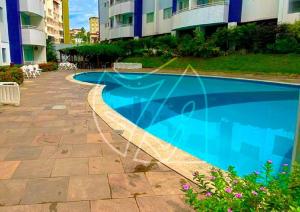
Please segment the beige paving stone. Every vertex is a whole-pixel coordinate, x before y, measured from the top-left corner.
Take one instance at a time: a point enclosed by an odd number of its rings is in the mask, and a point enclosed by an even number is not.
[[[54,165],[54,159],[49,159],[45,160],[38,160],[22,161],[16,170],[13,176],[13,178],[21,178],[26,179],[31,178],[35,178],[50,177],[50,175]]]
[[[161,163],[154,159],[150,157],[148,161],[148,159],[139,158],[137,155],[137,158],[133,158],[129,157],[123,158],[122,161],[123,166],[126,173],[147,172],[160,171],[158,172],[165,171],[170,171],[170,169]]]
[[[112,158],[112,157],[107,158],[103,157],[92,157],[94,158],[89,158],[89,174],[105,174],[110,173],[108,174],[119,173],[124,173],[124,170],[121,161],[119,157]]]
[[[82,144],[86,143],[86,134],[82,134],[84,133],[80,134],[75,134],[63,135],[62,138],[61,143],[64,144]]]
[[[71,176],[88,175],[88,158],[66,158],[64,159],[56,159],[54,167],[51,175],[52,177],[63,176]]]
[[[25,191],[27,181],[25,180],[0,180],[0,206],[14,205],[19,204],[20,201]]]
[[[103,140],[100,134],[98,133],[88,133],[87,136],[87,143],[102,143],[103,141]]]
[[[55,203],[43,204],[42,211],[45,212],[90,212],[90,205],[89,201],[82,201],[78,202],[73,202],[59,203]]]
[[[155,194],[159,195],[176,194],[184,194],[181,190],[182,186],[182,184],[188,181],[180,175],[174,172],[148,172],[146,173],[147,179],[148,179]]]
[[[137,197],[136,200],[139,208],[141,212],[149,212],[156,211],[171,212],[177,211],[184,212],[190,212],[195,211],[187,205],[183,196],[175,195],[171,195],[173,196],[159,196],[141,197]]]
[[[73,145],[72,148],[72,152],[71,157],[93,157],[100,156],[102,155],[101,150],[101,146],[98,144],[79,144],[77,145]]]
[[[61,178],[50,178],[34,179],[27,182],[25,193],[21,201],[21,204],[33,204],[51,202],[63,202],[67,200],[67,191],[68,187],[69,179],[65,177]]]
[[[105,199],[111,198],[109,185],[108,182],[107,175],[91,175],[87,176],[76,176],[70,177],[69,187],[68,194],[68,201],[92,200]]]
[[[7,155],[11,149],[9,148],[0,148],[0,161],[4,160]]]
[[[39,212],[43,211],[43,206],[41,204],[37,204],[35,205],[18,205],[12,206],[0,207],[0,212]]]
[[[9,152],[5,159],[6,160],[33,160],[37,159],[40,155],[42,151],[42,147],[15,147]]]
[[[127,198],[129,199],[118,199],[106,200],[102,200],[92,201],[91,204],[91,212],[121,212],[119,211],[126,212],[138,212],[139,210],[136,203],[135,199],[131,198]]]
[[[35,145],[39,146],[40,145],[55,145],[59,144],[62,136],[60,135],[41,134],[37,136],[36,135],[35,139],[34,139],[32,144]]]
[[[151,186],[147,180],[144,173],[134,173],[130,174],[108,174],[109,182],[112,194],[112,198],[125,198],[139,196],[153,195],[154,194],[152,190]]]
[[[57,152],[59,148],[56,146],[45,146],[45,148],[44,146],[40,155],[39,159],[48,159],[52,157],[54,157],[54,156]]]
[[[20,163],[20,161],[0,161],[0,180],[6,179],[10,179],[19,165]]]
[[[73,146],[71,145],[62,145],[55,149],[55,150],[50,157],[53,158],[67,158],[71,157],[72,153]],[[48,151],[49,154],[51,154],[51,149],[45,149],[43,150]],[[45,155],[47,153],[46,151]]]

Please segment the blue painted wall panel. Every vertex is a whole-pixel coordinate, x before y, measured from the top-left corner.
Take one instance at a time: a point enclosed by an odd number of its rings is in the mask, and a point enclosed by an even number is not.
[[[175,13],[176,13],[177,9],[177,0],[173,0],[172,3],[172,12]]]
[[[7,0],[6,3],[7,7],[7,11],[8,31],[9,36],[10,48],[11,62],[17,64],[22,64],[23,62],[22,42],[21,29],[20,9],[19,8],[19,0]]]
[[[228,23],[229,22],[241,22],[242,8],[242,6],[243,0],[230,0],[229,11]]]
[[[134,36],[137,37],[142,37],[142,22],[143,6],[143,0],[135,0],[134,3]]]

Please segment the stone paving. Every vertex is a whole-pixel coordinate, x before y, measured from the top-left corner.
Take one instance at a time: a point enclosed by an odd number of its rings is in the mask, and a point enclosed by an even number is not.
[[[5,106],[0,106],[0,212],[7,211],[48,211],[52,212],[63,211],[82,212],[111,211],[192,211],[184,202],[183,193],[179,190],[186,179],[140,150],[138,158],[148,161],[148,163],[137,162],[134,158],[138,148],[130,144],[126,156],[119,155],[105,142],[104,138],[117,149],[125,149],[128,142],[116,132],[109,128],[104,121],[97,117],[96,118],[104,137],[100,135],[96,126],[93,113],[87,102],[87,95],[92,87],[69,82],[64,79],[70,73],[64,72],[43,73],[38,79],[26,80],[21,89],[21,107]]]

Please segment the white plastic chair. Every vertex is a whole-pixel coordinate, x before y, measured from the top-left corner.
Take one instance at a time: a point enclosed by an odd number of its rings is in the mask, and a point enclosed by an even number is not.
[[[31,76],[35,78],[36,78],[36,71],[34,69],[33,65],[28,65],[28,70]]]
[[[41,73],[42,69],[40,69],[38,64],[34,65],[33,66],[33,67],[37,75],[41,75]]]
[[[29,79],[30,78],[30,74],[28,72],[28,67],[26,66],[22,66],[21,69],[23,73],[23,75],[24,75]]]

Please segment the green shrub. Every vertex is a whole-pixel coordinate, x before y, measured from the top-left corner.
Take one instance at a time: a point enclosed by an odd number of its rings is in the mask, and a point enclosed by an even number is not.
[[[296,39],[292,37],[288,37],[284,38],[278,38],[275,43],[268,46],[270,50],[274,53],[282,54],[293,53],[297,52],[299,45]]]
[[[238,177],[233,167],[228,167],[228,173],[213,168],[210,173],[211,177],[206,177],[196,172],[194,175],[194,179],[198,182],[200,191],[203,196],[200,200],[197,193],[187,184],[183,185],[183,190],[185,193],[187,203],[194,207],[198,211],[294,211],[299,211],[300,207],[300,169],[299,165],[295,165],[292,172],[290,174],[288,164],[283,164],[281,172],[276,176],[273,172],[272,160],[268,160],[263,167],[263,172],[261,173],[256,171],[253,173],[243,178]]]
[[[56,71],[58,68],[58,64],[54,62],[48,62],[50,63],[45,63],[39,64],[39,68],[42,69],[43,72],[47,72]]]
[[[0,81],[3,82],[17,82],[19,85],[23,83],[24,79],[23,73],[21,69],[17,67],[12,67],[7,66],[3,67],[0,67]]]

